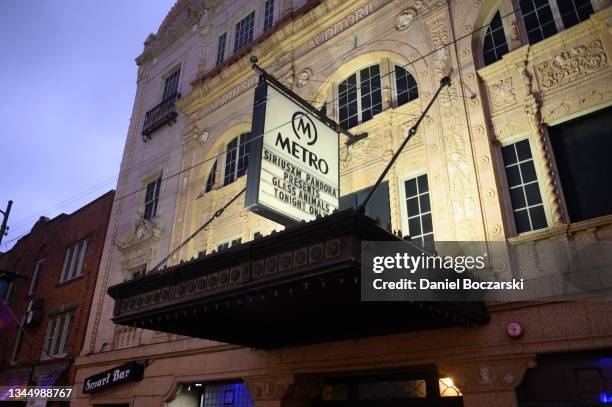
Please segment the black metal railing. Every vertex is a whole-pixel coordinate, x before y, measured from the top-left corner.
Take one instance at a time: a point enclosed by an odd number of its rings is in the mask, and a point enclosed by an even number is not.
[[[165,99],[146,113],[142,133],[144,139],[146,140],[150,139],[150,135],[159,128],[167,124],[175,123],[177,115],[176,106],[176,101],[182,96],[177,92]]]

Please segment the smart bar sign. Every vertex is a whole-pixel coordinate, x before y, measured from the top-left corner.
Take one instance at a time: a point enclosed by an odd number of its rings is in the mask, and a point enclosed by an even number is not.
[[[246,207],[254,212],[284,225],[288,225],[329,215],[339,207],[339,134],[309,110],[289,96],[290,90],[280,90],[262,78],[255,91],[255,104],[253,117],[252,140],[250,144],[248,178],[246,196]]]

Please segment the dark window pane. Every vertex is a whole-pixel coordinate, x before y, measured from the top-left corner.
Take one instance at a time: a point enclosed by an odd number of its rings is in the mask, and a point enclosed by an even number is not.
[[[512,187],[521,184],[521,180],[519,170],[517,165],[513,165],[515,166],[507,167],[506,169],[506,173],[508,181],[509,186]]]
[[[515,211],[514,214],[515,221],[516,227],[518,233],[522,233],[531,230],[528,214],[526,209],[522,209],[524,210]]]
[[[423,193],[428,191],[428,188],[427,175],[423,175],[418,177],[418,187],[419,193]]]
[[[502,147],[502,151],[503,159],[505,166],[516,163],[516,161],[517,161],[515,152],[514,145],[508,145],[510,146],[506,146]]]
[[[527,139],[521,141],[516,143],[516,149],[518,156],[519,161],[523,161],[532,158],[531,153],[529,142]]]
[[[526,183],[537,180],[537,178],[534,165],[533,166],[533,161],[528,161],[520,164],[522,177],[523,179],[523,183]]]
[[[529,209],[531,219],[533,228],[533,230],[541,229],[547,227],[547,224],[544,210],[542,205],[540,205]]]
[[[612,121],[612,108],[608,107],[593,113],[560,124],[549,129],[551,142],[571,222],[576,222],[612,214],[612,190],[609,186],[612,172],[612,133],[610,125]]]
[[[526,185],[525,188],[525,193],[527,197],[527,201],[530,206],[535,205],[536,205],[542,202],[539,187],[537,182],[534,182],[534,183]]]
[[[416,179],[410,179],[405,182],[405,189],[406,197],[410,197],[416,195],[417,193],[417,186]]]
[[[523,191],[523,188],[521,186],[510,189],[510,194],[511,198],[512,206],[514,209],[518,209],[522,208],[526,206],[525,199]]]
[[[421,234],[420,217],[416,216],[418,217],[411,218],[408,223],[409,229],[409,234],[412,236],[416,236]]]
[[[211,191],[213,186],[214,186],[216,179],[217,160],[215,160],[209,174],[206,185],[205,192],[207,192]]]
[[[423,233],[428,233],[432,232],[433,228],[432,225],[432,221],[431,214],[427,214],[422,216],[422,225]]]
[[[431,210],[430,205],[429,198],[429,194],[424,194],[426,195],[422,195],[419,197],[420,203],[420,208],[422,213],[424,212],[428,212]]]
[[[408,216],[413,216],[419,214],[418,198],[415,197],[407,200],[407,208]]]

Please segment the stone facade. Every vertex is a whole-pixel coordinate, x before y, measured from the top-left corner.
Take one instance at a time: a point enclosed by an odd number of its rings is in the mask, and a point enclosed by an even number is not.
[[[244,379],[257,405],[279,405],[290,389],[302,387],[295,375],[318,372],[387,369],[431,363],[462,388],[465,406],[517,406],[514,390],[540,353],[601,349],[612,345],[612,307],[607,303],[553,303],[496,305],[489,307],[492,322],[481,328],[457,328],[271,351],[262,351],[112,324],[113,305],[106,288],[130,278],[130,270],[146,264],[150,270],[245,186],[246,176],[223,186],[223,153],[230,139],[250,130],[254,87],[257,81],[248,56],[257,55],[260,65],[317,108],[326,103],[328,115],[338,120],[338,83],[363,67],[380,65],[383,111],[351,131],[355,134],[367,131],[368,138],[349,147],[341,145],[341,195],[372,185],[438,87],[439,79],[449,74],[453,84],[443,92],[387,176],[392,229],[407,231],[402,182],[417,175],[428,174],[435,240],[465,241],[488,240],[520,245],[551,239],[612,238],[612,216],[570,224],[546,128],[611,105],[610,22],[612,15],[607,1],[594,2],[596,11],[589,19],[533,45],[528,45],[524,28],[510,12],[515,7],[511,0],[493,1],[390,0],[344,1],[276,0],[273,29],[263,33],[262,1],[211,1],[179,0],[155,35],[150,35],[139,58],[138,88],[122,162],[119,181],[87,334],[76,381],[131,359],[149,359],[143,382],[122,386],[92,397],[80,395],[75,405],[98,403],[129,403],[134,406],[170,403],[182,383],[233,378]],[[548,228],[517,235],[499,147],[526,136],[532,147]],[[255,231],[265,235],[283,227],[245,210],[240,199],[168,261],[170,265],[216,249],[219,243],[239,238],[244,242],[252,239]],[[175,125],[163,127],[144,143],[140,134],[145,112],[160,102],[164,76],[180,65],[180,113]],[[483,68],[481,27],[498,7],[504,16],[510,52],[497,62]],[[225,31],[231,43],[235,23],[255,10],[254,43],[232,55],[227,46],[225,62],[216,65],[217,37]],[[419,98],[398,107],[390,74],[395,64],[405,66],[418,83]],[[142,220],[146,184],[161,173],[163,178],[157,217]],[[507,337],[504,326],[518,320],[526,332],[518,341]],[[216,182],[208,193],[204,189],[217,156]]]

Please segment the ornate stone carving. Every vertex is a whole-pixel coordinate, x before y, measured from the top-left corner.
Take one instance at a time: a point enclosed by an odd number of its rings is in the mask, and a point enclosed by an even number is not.
[[[382,154],[382,148],[380,140],[380,136],[376,135],[377,136],[371,136],[363,140],[348,147],[344,159],[341,158],[341,170],[345,171],[353,167],[355,163],[364,164],[374,159],[380,159]]]
[[[398,31],[403,31],[409,28],[412,24],[416,17],[417,13],[416,9],[412,7],[404,10],[396,17],[395,24],[395,29]]]
[[[445,76],[449,76],[452,70],[450,48],[446,46],[449,42],[449,37],[446,17],[441,17],[431,22],[431,38],[433,51],[435,51],[434,60],[434,67],[435,79],[439,80]],[[451,95],[456,93],[456,87],[453,85],[447,87],[440,93],[439,98],[440,104],[446,107],[451,107],[452,103]]]
[[[490,86],[491,103],[494,110],[498,110],[512,105],[516,103],[517,101],[512,81],[512,77],[507,77],[496,82],[491,85]]]
[[[298,73],[296,79],[296,85],[298,88],[302,88],[307,85],[308,82],[312,74],[312,70],[308,68],[307,68]]]
[[[582,45],[574,47],[542,63],[536,65],[535,69],[541,88],[547,90],[559,85],[572,82],[596,71],[607,65],[607,56],[600,40],[593,40],[587,45]]]
[[[136,224],[132,225],[117,245],[120,250],[123,250],[140,243],[147,241],[152,238],[159,238],[162,232],[162,230],[152,221],[144,219],[140,219]]]
[[[144,44],[145,50],[142,55],[137,58],[137,64],[160,52],[172,44],[181,35],[202,21],[206,21],[206,17],[209,10],[205,5],[203,0],[179,0],[173,7],[160,26],[156,34],[150,34]]]

